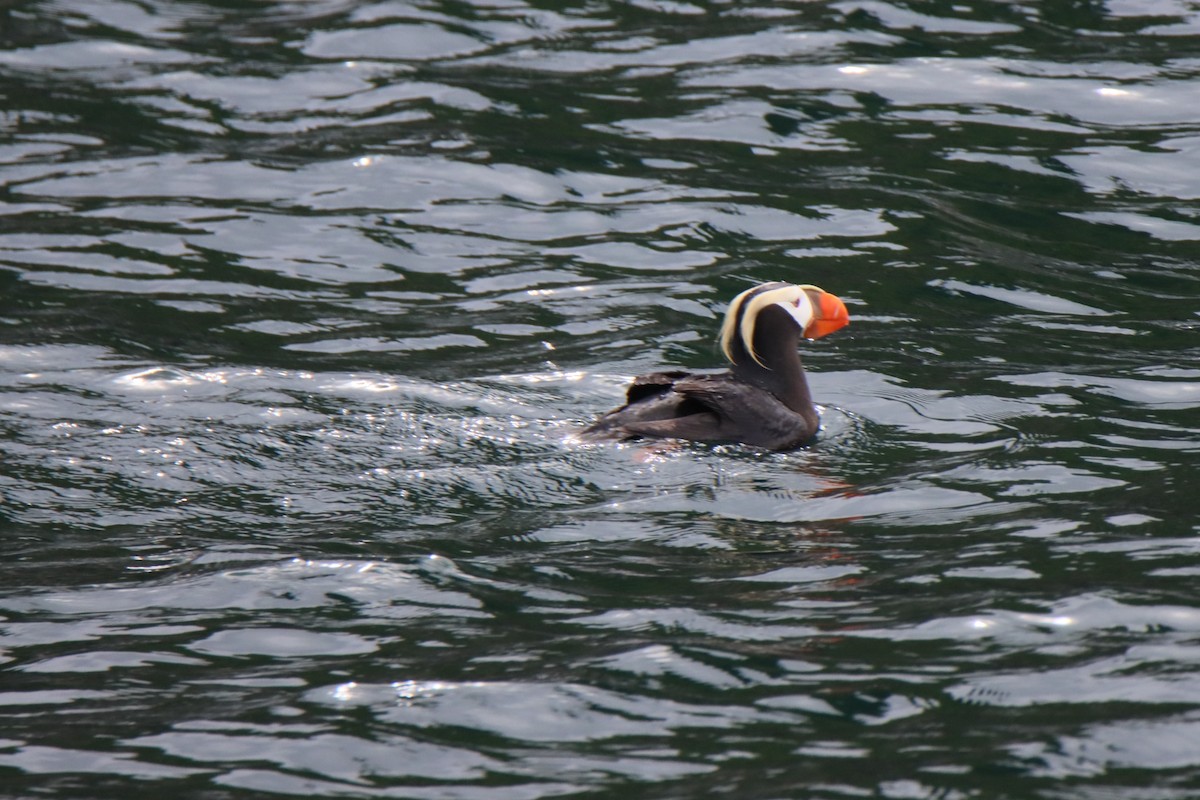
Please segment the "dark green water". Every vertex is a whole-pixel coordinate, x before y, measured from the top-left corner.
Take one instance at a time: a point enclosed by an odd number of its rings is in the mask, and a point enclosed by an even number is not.
[[[210,2],[64,0],[4,4],[0,29],[0,796],[17,798],[366,797],[490,800],[574,796],[637,798],[1194,798],[1200,795],[1200,205],[1200,5],[1189,1],[828,3]],[[571,434],[618,401],[628,376],[657,366],[715,367],[718,315],[735,292],[765,279],[817,283],[848,301],[852,326],[803,350],[825,429],[816,447],[784,455],[730,447],[579,444]]]

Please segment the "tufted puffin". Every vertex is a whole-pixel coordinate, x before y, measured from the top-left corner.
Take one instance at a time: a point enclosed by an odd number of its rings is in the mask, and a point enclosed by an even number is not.
[[[797,349],[800,336],[816,340],[849,324],[847,308],[839,298],[815,286],[770,281],[737,294],[726,312],[719,336],[720,348],[733,366],[726,372],[713,374],[670,371],[652,373],[636,377],[628,388],[626,404],[605,414],[581,433],[584,439],[672,438],[708,442],[741,443],[778,451],[797,448],[814,438],[820,424]]]

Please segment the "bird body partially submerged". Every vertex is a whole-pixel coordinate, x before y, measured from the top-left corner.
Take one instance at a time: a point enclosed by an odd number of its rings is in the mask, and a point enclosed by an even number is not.
[[[790,450],[809,442],[819,429],[819,416],[813,403],[797,349],[800,337],[818,338],[843,327],[850,320],[842,300],[814,286],[775,282],[756,286],[736,296],[727,310],[719,338],[722,350],[733,366],[727,372],[711,374],[670,371],[638,376],[628,388],[625,405],[607,413],[583,431],[583,437],[604,439],[671,438],[709,442],[736,442],[773,450]]]

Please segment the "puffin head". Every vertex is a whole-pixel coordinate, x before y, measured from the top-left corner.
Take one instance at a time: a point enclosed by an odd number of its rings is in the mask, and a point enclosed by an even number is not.
[[[783,282],[770,282],[753,287],[737,295],[731,302],[726,312],[719,336],[722,351],[730,361],[736,363],[734,347],[738,341],[755,362],[765,367],[753,345],[754,337],[760,314],[768,308],[777,307],[786,312],[803,338],[818,339],[843,327],[849,322],[847,309],[841,299],[813,285],[796,285]]]

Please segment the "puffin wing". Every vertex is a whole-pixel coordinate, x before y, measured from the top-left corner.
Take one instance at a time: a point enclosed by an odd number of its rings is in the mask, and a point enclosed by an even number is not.
[[[671,391],[676,382],[689,376],[686,371],[663,371],[642,375],[635,377],[627,389],[626,405],[632,404],[645,399]]]
[[[664,371],[637,376],[628,387],[626,404],[603,415],[581,432],[581,437],[594,439],[615,438],[625,438],[632,435],[667,436],[674,434],[637,433],[629,430],[629,425],[673,420],[691,412],[680,407],[687,399],[683,396],[672,391],[677,380],[689,377],[690,373],[679,371]]]
[[[629,432],[642,435],[712,442],[739,442],[771,449],[786,449],[798,446],[813,435],[806,420],[770,393],[752,385],[731,378],[727,375],[699,375],[685,377],[674,382],[671,390],[684,399],[679,406],[691,412],[671,419],[628,422],[623,427]]]

